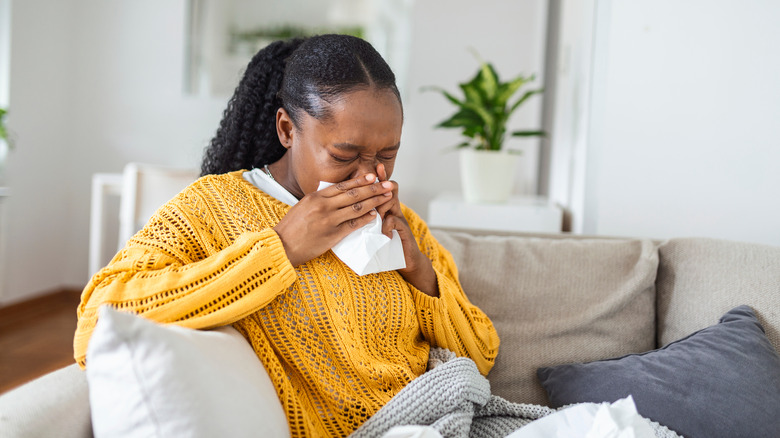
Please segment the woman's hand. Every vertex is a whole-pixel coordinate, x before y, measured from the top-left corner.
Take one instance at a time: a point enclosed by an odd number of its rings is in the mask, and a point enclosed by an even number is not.
[[[397,270],[406,280],[421,291],[436,298],[439,294],[437,277],[430,260],[420,251],[415,238],[401,209],[401,205],[398,196],[398,183],[389,180],[384,165],[380,163],[377,167],[377,173],[382,184],[392,183],[392,198],[376,208],[382,219],[382,232],[389,237],[392,237],[392,230],[396,230],[401,238],[405,258],[406,268]]]
[[[394,184],[387,182],[375,184],[376,175],[368,174],[335,184],[322,190],[305,195],[274,228],[282,242],[288,258],[293,266],[297,266],[323,254],[351,232],[369,223],[377,215],[375,208],[379,208],[393,199]]]

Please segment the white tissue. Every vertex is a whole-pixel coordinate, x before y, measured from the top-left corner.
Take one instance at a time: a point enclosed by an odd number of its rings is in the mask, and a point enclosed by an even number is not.
[[[607,403],[581,403],[546,416],[534,421],[512,433],[506,438],[655,438],[655,434],[650,425],[648,420],[638,414],[632,397],[630,395],[611,404]]]
[[[430,426],[422,426],[410,425],[408,426],[396,426],[392,428],[381,437],[383,438],[442,438],[441,434]]]
[[[610,405],[605,403],[599,405],[591,428],[585,436],[585,438],[654,438],[655,434],[652,429],[647,419],[643,418],[637,413],[634,401],[630,394],[627,398],[621,399],[615,402]]]
[[[377,214],[373,221],[349,234],[332,248],[337,257],[360,276],[380,272],[406,268],[402,244],[400,237],[396,230],[392,230],[392,240],[382,233],[382,220]],[[334,183],[321,181],[317,190],[322,190]]]

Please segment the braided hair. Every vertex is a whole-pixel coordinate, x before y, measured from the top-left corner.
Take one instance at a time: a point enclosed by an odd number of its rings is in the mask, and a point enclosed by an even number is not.
[[[345,94],[362,88],[389,89],[401,100],[393,72],[378,52],[367,42],[359,38],[346,35],[330,34],[275,42],[259,51],[251,60],[225,111],[216,135],[206,149],[201,166],[201,175],[221,173],[258,167],[278,161],[286,151],[279,141],[276,129],[276,113],[279,108],[285,108],[295,126],[299,126],[302,111],[319,120],[326,121],[332,116],[328,108]]]

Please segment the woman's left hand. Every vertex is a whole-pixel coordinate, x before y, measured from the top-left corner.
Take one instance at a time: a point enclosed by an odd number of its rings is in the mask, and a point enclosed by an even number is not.
[[[396,230],[401,238],[405,259],[406,267],[398,270],[405,280],[421,291],[431,296],[438,297],[439,292],[437,278],[431,262],[419,249],[416,240],[402,211],[400,202],[398,198],[398,184],[394,181],[390,181],[393,185],[392,196],[391,200],[375,208],[382,219],[382,233],[392,238],[392,230]],[[384,165],[380,163],[376,169],[379,181],[389,181]]]

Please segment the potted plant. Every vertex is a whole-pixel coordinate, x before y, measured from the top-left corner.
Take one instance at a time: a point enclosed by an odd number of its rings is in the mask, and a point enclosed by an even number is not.
[[[7,110],[3,108],[0,108],[0,180],[2,180],[3,173],[5,162],[7,152],[13,148],[13,142],[9,132],[6,126],[6,122],[5,118],[7,113]]]
[[[523,87],[534,80],[534,75],[528,77],[520,75],[506,82],[502,82],[492,64],[482,60],[477,73],[470,81],[458,84],[464,96],[459,98],[439,87],[428,87],[442,93],[445,98],[457,107],[456,111],[452,116],[438,124],[437,128],[459,128],[465,140],[459,144],[463,191],[465,199],[469,202],[505,202],[510,196],[516,170],[519,151],[505,148],[505,139],[507,132],[507,124],[512,114],[525,102],[534,95],[541,93],[544,89],[533,89],[525,91],[515,100],[511,101],[516,94],[522,91]],[[544,136],[544,132],[540,130],[523,130],[511,132],[511,136],[522,137]]]
[[[8,131],[6,127],[6,123],[5,119],[7,112],[7,110],[3,108],[0,108],[0,141],[5,142],[10,149],[11,145],[11,141],[9,137]]]

